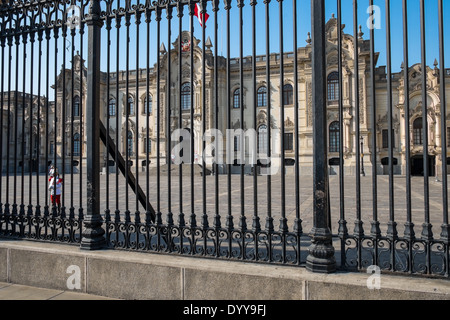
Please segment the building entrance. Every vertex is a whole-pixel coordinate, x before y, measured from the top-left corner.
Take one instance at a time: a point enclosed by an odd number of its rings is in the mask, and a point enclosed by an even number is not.
[[[423,155],[418,155],[411,158],[411,175],[414,176],[424,176],[424,159]],[[435,160],[436,162],[435,156],[428,156],[428,172],[429,176],[434,176],[435,174]]]

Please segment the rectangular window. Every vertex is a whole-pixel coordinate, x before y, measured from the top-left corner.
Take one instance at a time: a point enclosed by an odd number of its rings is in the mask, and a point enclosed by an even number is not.
[[[447,147],[450,147],[450,127],[447,127]]]
[[[414,145],[423,145],[423,142],[422,129],[420,128],[413,130],[413,139]]]
[[[151,145],[152,147],[151,141],[152,143],[151,139],[144,138],[144,145],[143,150],[144,148],[144,153],[151,153]]]
[[[149,100],[147,103],[147,99],[145,100],[144,105],[144,114],[147,114],[147,110],[149,114],[152,114],[152,100],[151,96]],[[148,107],[148,111],[147,109]]]
[[[80,154],[80,141],[74,141],[73,148],[73,155],[75,156],[79,156]]]
[[[329,82],[328,85],[328,101],[337,101],[339,98],[339,91],[338,84],[337,84],[333,82]]]
[[[388,143],[389,139],[388,134],[388,129],[383,129],[382,132],[382,147],[385,149],[389,148],[389,144]],[[395,132],[393,128],[392,131],[392,147],[395,148]]]
[[[240,136],[235,136],[234,139],[234,150],[235,152],[240,151]]]
[[[294,149],[293,144],[293,133],[285,133],[284,136],[284,149],[285,151],[289,150],[293,150]]]
[[[329,149],[329,153],[330,152],[336,153],[339,152],[339,134],[338,132],[336,133],[330,133]]]
[[[110,101],[109,106],[109,116],[114,117],[116,114],[116,105],[115,101]]]

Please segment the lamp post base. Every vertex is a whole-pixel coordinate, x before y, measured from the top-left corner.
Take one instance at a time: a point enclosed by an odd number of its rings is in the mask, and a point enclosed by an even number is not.
[[[312,243],[308,250],[308,256],[306,260],[306,269],[313,272],[322,273],[334,273],[336,270],[336,262],[334,254],[335,250],[332,244],[332,238],[331,234],[328,229],[313,229],[312,234]]]
[[[86,218],[83,222],[83,227],[82,238],[80,246],[80,249],[87,250],[97,250],[105,248],[106,242],[104,235],[106,231],[102,227],[102,219],[90,219]]]

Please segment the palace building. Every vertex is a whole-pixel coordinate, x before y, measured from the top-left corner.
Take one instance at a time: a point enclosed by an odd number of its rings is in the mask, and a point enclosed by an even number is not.
[[[157,94],[157,69],[155,64],[150,70],[142,69],[109,73],[102,73],[101,92],[101,120],[105,128],[108,124],[110,136],[117,144],[122,156],[128,154],[134,166],[145,167],[148,152],[151,166],[156,165],[158,134],[160,145],[160,162],[165,163],[171,157],[166,157],[168,147],[168,126],[172,132],[179,128],[181,114],[182,128],[190,128],[193,120],[195,159],[201,162],[202,152],[203,116],[207,129],[219,129],[225,135],[230,119],[231,129],[254,129],[257,134],[257,150],[263,155],[267,150],[267,128],[279,129],[284,125],[284,150],[286,159],[293,159],[298,151],[300,174],[312,175],[313,157],[313,125],[311,47],[310,43],[297,49],[298,81],[298,119],[295,118],[294,52],[284,53],[283,86],[280,85],[280,54],[270,54],[270,89],[266,77],[267,56],[263,55],[256,56],[256,88],[253,83],[252,56],[230,59],[229,76],[227,70],[227,59],[221,56],[217,58],[218,98],[218,114],[215,113],[214,58],[211,41],[206,41],[204,53],[198,39],[190,43],[190,33],[185,30],[172,45],[169,52],[163,44],[160,49],[159,100]],[[389,143],[387,74],[384,65],[375,69],[376,106],[375,127],[372,126],[373,115],[369,41],[359,34],[359,92],[354,91],[354,37],[344,33],[342,46],[343,156],[345,174],[354,176],[356,164],[360,157],[356,152],[356,146],[360,143],[365,174],[372,174],[372,166],[376,165],[378,174],[388,174],[388,149]],[[440,174],[442,162],[449,162],[450,154],[442,155],[441,116],[446,118],[447,143],[450,147],[450,105],[447,101],[447,114],[441,114],[439,72],[446,72],[446,94],[450,102],[450,70],[439,70],[436,65],[421,71],[421,64],[409,66],[409,97],[404,97],[404,72],[392,74],[392,139],[395,174],[406,174],[405,139],[411,142],[411,174],[423,175],[423,130],[428,132],[429,171],[431,175]],[[69,168],[71,153],[78,159],[86,156],[86,132],[81,126],[86,110],[85,94],[87,69],[81,56],[77,55],[72,63],[74,70],[66,69],[58,76],[56,106],[51,105],[50,128],[45,129],[45,118],[41,119],[39,127],[30,135],[26,125],[24,139],[27,146],[32,135],[40,134],[40,141],[46,141],[45,132],[49,132],[49,152],[56,150],[60,167],[62,159]],[[327,22],[327,97],[328,155],[331,174],[338,173],[340,139],[337,20],[333,17]],[[422,114],[422,72],[427,75],[427,115]],[[179,78],[179,41],[183,42],[181,82]],[[52,135],[55,109],[58,122],[57,132],[66,134],[57,134],[55,142]],[[106,149],[102,143],[102,167],[108,167]],[[299,147],[295,145],[295,122],[299,125]],[[46,149],[40,144],[40,166],[45,167],[43,159]],[[167,83],[168,59],[170,59],[171,83]],[[410,113],[405,115],[405,99],[409,99]],[[359,119],[360,137],[356,136],[356,118]],[[230,101],[231,119],[227,117],[227,102]],[[428,128],[424,129],[422,119],[427,116]],[[204,58],[206,67],[204,84],[202,63]],[[406,133],[405,118],[409,120],[410,131]],[[278,144],[273,146],[275,153],[282,153]],[[376,135],[377,146],[372,145],[372,135]],[[280,107],[284,104],[284,119],[280,115]],[[375,151],[377,160],[373,165],[371,156]],[[359,118],[356,114],[356,101],[359,102]],[[233,151],[241,149],[237,140]],[[193,46],[193,64],[191,67],[191,46]],[[170,105],[170,124],[166,115]],[[3,160],[7,154],[3,143]],[[194,79],[189,79],[192,67]],[[216,116],[220,127],[215,128]],[[193,105],[191,105],[191,88],[193,93]],[[242,69],[244,83],[240,83]],[[191,120],[191,107],[195,116]],[[241,120],[241,107],[245,116]],[[270,120],[268,114],[268,105],[270,105]],[[160,119],[160,131],[156,129]],[[7,130],[5,120],[2,129]],[[158,114],[157,101],[161,106]],[[63,104],[66,109],[63,118]],[[227,91],[228,80],[231,87]],[[31,117],[26,111],[25,117]],[[63,144],[65,152],[62,156]]]

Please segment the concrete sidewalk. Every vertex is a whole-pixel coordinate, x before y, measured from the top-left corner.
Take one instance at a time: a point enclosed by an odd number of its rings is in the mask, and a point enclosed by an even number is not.
[[[66,291],[42,288],[28,286],[8,283],[0,282],[0,300],[117,300],[101,296],[94,295],[75,292]]]

